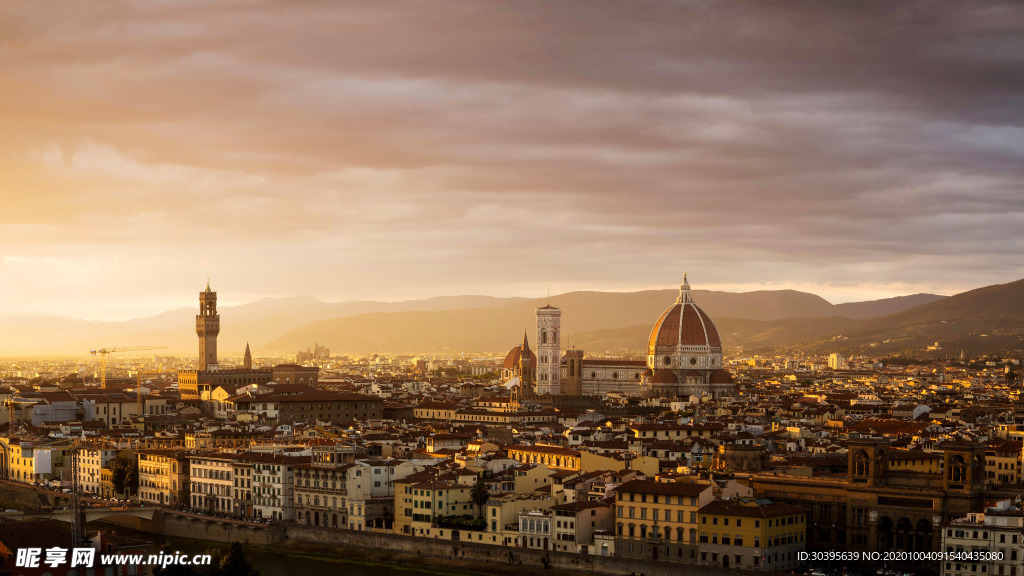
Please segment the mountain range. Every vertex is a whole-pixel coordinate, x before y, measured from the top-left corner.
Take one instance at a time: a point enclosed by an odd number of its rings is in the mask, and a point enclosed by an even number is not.
[[[397,302],[354,301],[330,303],[308,296],[262,299],[245,305],[221,307],[220,355],[239,356],[248,341],[256,355],[293,354],[317,343],[330,347],[333,354],[482,352],[501,354],[520,342],[524,329],[534,341],[535,309],[549,302],[562,310],[563,345],[595,352],[642,353],[654,321],[675,301],[677,290],[650,290],[628,293],[579,291],[540,299],[455,296]],[[974,290],[950,297],[926,294],[834,305],[814,294],[790,290],[769,290],[740,293],[693,290],[694,299],[716,323],[727,353],[777,351],[897,353],[920,350],[938,340],[948,353],[1024,349],[1024,284],[1023,280]],[[166,345],[168,354],[195,354],[194,308],[182,308],[145,318],[119,322],[102,322],[50,316],[0,316],[0,357],[39,355],[81,355],[97,347],[127,345]]]

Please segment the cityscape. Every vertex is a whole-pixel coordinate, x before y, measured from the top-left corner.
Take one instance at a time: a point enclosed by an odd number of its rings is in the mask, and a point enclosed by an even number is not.
[[[916,350],[919,357],[842,354],[726,355],[716,321],[703,310],[685,273],[675,296],[651,322],[643,356],[617,358],[564,346],[563,311],[546,300],[523,335],[509,334],[506,354],[344,357],[318,342],[287,357],[261,357],[248,347],[232,357],[218,347],[221,319],[211,283],[199,292],[195,314],[196,356],[163,356],[159,346],[114,346],[74,360],[6,360],[0,369],[5,407],[2,420],[4,527],[26,522],[57,522],[43,549],[74,540],[112,538],[114,549],[132,551],[165,536],[190,538],[200,530],[210,542],[279,546],[289,542],[371,551],[381,547],[445,556],[466,545],[475,560],[536,568],[568,568],[586,558],[588,570],[613,573],[638,565],[647,573],[683,567],[751,570],[772,573],[863,569],[958,575],[981,563],[990,574],[1015,574],[1024,556],[1024,465],[1024,398],[1020,398],[1021,351],[980,357],[944,352],[940,341]],[[106,524],[93,537],[87,534],[90,516]],[[1020,282],[994,288],[1021,293]],[[940,299],[907,310],[946,305]],[[132,537],[117,536],[117,527],[134,530]]]
[[[963,1],[652,0],[464,1],[109,0],[102,2],[0,2],[0,576],[293,576],[298,573],[356,576],[1024,576],[1024,5],[1018,0]]]

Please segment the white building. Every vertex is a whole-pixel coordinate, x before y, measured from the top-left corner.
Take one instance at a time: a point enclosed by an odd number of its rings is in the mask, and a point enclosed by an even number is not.
[[[389,524],[394,517],[394,483],[416,472],[422,471],[426,467],[399,460],[360,460],[346,470],[346,499],[348,527],[354,530],[363,530],[373,528],[390,528]]]
[[[983,513],[971,513],[942,527],[942,538],[941,551],[948,554],[981,553],[992,554],[987,558],[979,561],[963,560],[943,560],[941,570],[942,576],[976,576],[982,573],[977,571],[979,566],[987,568],[986,573],[991,576],[1019,576],[1023,574],[1022,563],[1024,559],[1024,512],[1017,508],[1011,507],[1009,500],[1005,500]]]
[[[846,369],[848,365],[846,359],[841,355],[837,353],[833,353],[829,355],[828,362],[828,367],[834,370]]]
[[[216,452],[189,456],[190,502],[193,508],[205,510],[212,513],[220,513],[229,514],[233,512],[233,465],[234,455]]]
[[[248,452],[238,458],[252,463],[252,496],[253,516],[278,521],[290,521],[295,519],[294,492],[294,466],[310,463],[310,456],[290,456],[279,454]]]
[[[79,452],[80,481],[82,490],[87,493],[100,494],[101,476],[101,469],[105,467],[116,455],[116,450],[104,449],[83,448]]]
[[[517,547],[541,550],[552,550],[553,526],[552,513],[550,509],[543,510],[535,509],[519,513],[519,531]]]

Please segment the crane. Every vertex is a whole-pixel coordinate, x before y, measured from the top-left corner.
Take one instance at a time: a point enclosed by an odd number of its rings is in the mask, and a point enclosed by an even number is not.
[[[85,440],[84,432],[80,438],[67,439],[48,445],[50,447],[64,449],[65,458],[70,469],[71,497],[70,507],[72,512],[72,547],[82,546],[85,541],[85,518],[83,512],[81,497],[82,488],[81,481],[81,450],[91,447],[92,443]]]
[[[113,353],[128,352],[163,349],[167,346],[123,346],[121,347],[103,348],[89,351],[93,355],[99,355],[101,360],[101,388],[106,388],[106,375],[107,359],[108,355]]]

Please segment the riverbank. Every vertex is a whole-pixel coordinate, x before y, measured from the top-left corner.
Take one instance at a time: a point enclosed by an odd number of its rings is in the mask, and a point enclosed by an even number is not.
[[[260,524],[163,510],[150,521],[124,517],[106,518],[110,523],[163,537],[185,539],[198,542],[241,543],[251,548],[271,550],[278,554],[305,554],[320,558],[380,563],[400,569],[437,570],[446,575],[457,573],[462,575],[517,576],[541,573],[559,576],[601,575],[606,576],[721,576],[729,574],[750,574],[750,571],[664,562],[656,562],[609,556],[577,554],[492,545],[471,540],[476,533],[459,534],[459,539],[424,538],[390,533],[361,531],[283,523]]]
[[[274,553],[285,554],[289,556],[320,560],[329,562],[370,567],[381,567],[439,576],[478,576],[483,573],[479,562],[455,558],[443,558],[384,550],[369,550],[361,548],[342,547],[296,542],[287,549],[273,546],[252,546],[252,548]],[[537,570],[516,564],[505,566],[488,565],[486,571],[489,576],[522,576],[526,574],[535,574]],[[579,576],[579,573],[560,569],[551,569],[544,571],[547,576]]]

